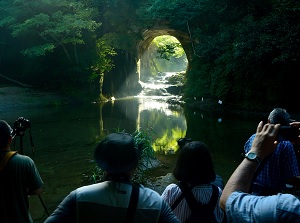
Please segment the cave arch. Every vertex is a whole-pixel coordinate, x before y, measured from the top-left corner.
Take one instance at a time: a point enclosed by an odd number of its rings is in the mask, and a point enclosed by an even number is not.
[[[190,69],[190,64],[192,57],[192,52],[191,42],[190,38],[188,34],[180,31],[166,28],[162,28],[158,29],[154,29],[146,30],[143,33],[143,40],[141,41],[137,44],[138,66],[138,71],[137,71],[140,78],[141,72],[147,72],[149,69],[147,61],[146,53],[153,39],[159,36],[168,35],[175,37],[180,43],[182,46],[185,52],[188,62],[187,66],[187,70]]]

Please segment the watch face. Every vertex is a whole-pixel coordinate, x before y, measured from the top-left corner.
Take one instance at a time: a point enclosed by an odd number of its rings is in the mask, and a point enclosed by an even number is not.
[[[248,158],[252,160],[256,158],[256,154],[251,152],[252,153],[248,153],[247,156]]]

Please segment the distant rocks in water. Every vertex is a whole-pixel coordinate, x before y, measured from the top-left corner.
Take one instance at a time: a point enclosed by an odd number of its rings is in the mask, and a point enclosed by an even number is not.
[[[168,104],[173,105],[182,105],[186,102],[182,101],[181,102],[181,97],[173,97],[175,98],[171,98],[166,101]]]
[[[182,87],[181,86],[173,85],[166,88],[166,90],[167,92],[173,95],[179,95],[182,89]]]

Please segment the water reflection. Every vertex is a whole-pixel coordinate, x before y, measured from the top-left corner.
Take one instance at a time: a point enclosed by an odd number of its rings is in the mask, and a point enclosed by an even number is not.
[[[221,114],[215,114],[211,112],[201,112],[189,109],[183,109],[179,106],[170,105],[166,103],[167,99],[175,96],[148,96],[144,94],[137,97],[122,99],[116,99],[110,102],[98,104],[94,103],[75,106],[32,108],[3,113],[1,118],[6,120],[12,125],[18,117],[24,117],[30,120],[33,140],[36,149],[33,155],[31,151],[31,145],[28,130],[23,138],[25,154],[31,156],[36,163],[44,182],[44,192],[42,196],[50,214],[66,195],[76,188],[89,183],[88,177],[94,169],[95,165],[93,154],[96,144],[106,135],[112,132],[121,131],[132,133],[136,130],[150,130],[154,136],[153,148],[160,154],[164,154],[174,151],[175,155],[163,157],[168,163],[168,167],[161,172],[154,172],[158,176],[162,176],[172,172],[172,163],[175,159],[178,139],[184,137],[200,140],[207,144],[212,154],[216,171],[226,181],[240,160],[240,152],[246,139],[253,133],[260,118],[254,119],[225,116]],[[42,222],[47,216],[38,198],[33,196],[30,200],[30,210],[36,222]]]
[[[155,136],[153,146],[154,150],[158,152],[168,153],[170,151],[176,151],[178,147],[177,146],[177,140],[185,136],[187,129],[186,119],[184,115],[183,110],[180,106],[168,105],[167,103],[159,101],[152,101],[148,99],[139,99],[139,109],[137,125],[137,130],[144,129],[151,129]]]
[[[177,149],[177,140],[180,138],[185,136],[187,129],[186,121],[183,110],[180,106],[169,105],[164,101],[159,101],[147,98],[129,98],[121,100],[115,100],[114,103],[103,104],[99,105],[100,109],[100,136],[103,136],[113,131],[124,131],[132,133],[136,130],[146,130],[154,136],[153,148],[157,151],[165,153],[170,149],[175,150]]]
[[[184,136],[187,130],[187,125],[182,107],[168,105],[163,101],[147,100],[150,98],[129,98],[125,99],[116,99],[113,103],[93,104],[79,105],[75,107],[66,106],[57,108],[53,107],[45,108],[34,108],[12,111],[1,118],[6,119],[12,126],[17,117],[24,117],[30,120],[32,136],[35,148],[35,154],[32,153],[29,131],[26,131],[23,138],[24,149],[24,153],[34,159],[44,181],[44,193],[42,197],[50,213],[68,193],[76,188],[89,183],[88,177],[92,172],[95,166],[93,155],[94,149],[97,143],[108,133],[119,131],[124,131],[132,133],[137,129],[149,129],[153,134],[155,139],[153,146],[157,151],[164,152],[172,148],[176,150],[176,140]],[[46,218],[45,213],[38,198],[31,196],[30,201],[31,213],[36,222],[42,222]],[[16,151],[19,147],[19,139],[16,137]]]
[[[235,168],[240,159],[240,152],[245,141],[256,128],[257,122],[248,118],[244,119],[237,117],[228,117],[217,114],[196,111],[166,104],[164,100],[154,100],[150,98],[143,97],[139,98],[116,99],[113,103],[79,105],[75,107],[43,108],[35,108],[12,111],[4,117],[11,125],[20,116],[27,118],[31,123],[33,140],[36,149],[34,155],[32,154],[29,133],[25,131],[24,142],[24,152],[34,159],[45,183],[44,188],[45,192],[42,196],[49,212],[53,211],[59,203],[68,193],[76,188],[89,183],[87,177],[94,170],[95,164],[93,158],[94,147],[106,134],[117,131],[124,131],[132,133],[137,129],[151,129],[155,137],[153,146],[158,153],[163,154],[175,150],[175,156],[166,156],[169,168],[154,174],[162,176],[172,172],[172,163],[176,155],[177,139],[187,137],[205,142],[211,150],[217,173],[221,175],[225,181]],[[36,222],[42,222],[46,217],[45,213],[38,198],[31,196],[30,201],[31,212]]]

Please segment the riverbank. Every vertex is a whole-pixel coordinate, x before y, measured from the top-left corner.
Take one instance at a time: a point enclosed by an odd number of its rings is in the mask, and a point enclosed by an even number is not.
[[[88,102],[85,96],[73,96],[65,94],[48,91],[44,91],[39,89],[22,87],[12,86],[0,86],[0,118],[5,119],[5,114],[22,109],[31,108],[45,107],[58,106],[62,106],[68,104],[76,104],[81,103]],[[256,117],[267,117],[268,113],[274,108],[272,107],[261,108],[260,110],[252,109],[244,109],[236,105],[234,105],[224,102],[216,101],[208,99],[203,99],[186,102],[182,102],[181,105],[184,107],[188,107],[194,109],[212,113],[221,114],[244,116],[245,115],[249,116],[249,114]],[[290,114],[295,119],[300,119],[299,114]]]
[[[68,104],[75,104],[82,103],[83,100],[72,96],[53,92],[40,90],[40,89],[22,87],[12,86],[0,86],[0,119],[5,119],[9,115],[16,114],[20,113],[20,111],[32,108],[50,107],[61,106]]]
[[[30,108],[46,107],[61,106],[68,104],[75,104],[87,102],[86,98],[83,96],[73,96],[65,94],[52,92],[33,88],[29,88],[13,86],[0,86],[0,118],[5,119],[5,115],[9,113],[23,109]],[[198,110],[219,114],[229,114],[242,116],[252,114],[250,115],[256,116],[267,117],[268,113],[274,108],[264,108],[259,111],[239,108],[235,105],[231,105],[223,102],[221,104],[220,102],[208,99],[191,101],[185,103],[184,101],[181,105],[184,107],[188,107],[193,109]]]
[[[257,116],[267,116],[268,114],[273,108],[267,107],[269,108],[262,108],[258,110],[256,109],[244,109],[240,106],[231,104],[225,102],[212,100],[210,99],[205,99],[201,100],[197,100],[193,101],[185,102],[183,106],[191,108],[196,110],[200,110],[208,112],[214,112],[212,113],[222,114],[243,115],[249,115],[249,114]]]
[[[25,108],[32,107],[37,107],[54,106],[69,103],[72,101],[67,97],[56,93],[50,92],[42,91],[32,88],[28,88],[12,86],[8,86],[6,87],[0,87],[0,99],[1,111],[8,111]]]

